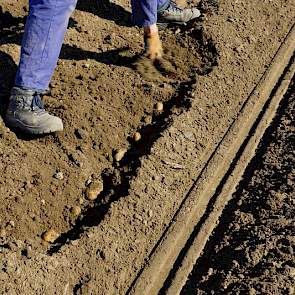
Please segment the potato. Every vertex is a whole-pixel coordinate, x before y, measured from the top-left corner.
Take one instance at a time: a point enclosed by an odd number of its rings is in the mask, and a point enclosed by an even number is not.
[[[152,116],[148,116],[144,118],[144,122],[147,124],[151,124],[152,122]]]
[[[135,132],[133,136],[133,140],[136,142],[140,140],[141,138],[141,134],[139,132]]]
[[[101,181],[96,181],[91,183],[86,190],[86,197],[87,199],[92,201],[96,199],[103,190],[103,182]]]
[[[127,151],[127,149],[123,148],[122,148],[118,150],[117,151],[114,157],[117,162],[121,161],[126,153]]]
[[[163,111],[163,107],[164,109],[163,104],[162,102],[157,102],[155,106],[155,109],[160,112],[161,111]]]
[[[77,206],[73,206],[75,207],[72,207],[70,211],[73,216],[77,216],[80,215],[82,210],[81,211],[81,207]]]
[[[42,237],[44,241],[48,242],[49,243],[53,243],[58,239],[59,235],[54,229],[50,229],[44,233]]]

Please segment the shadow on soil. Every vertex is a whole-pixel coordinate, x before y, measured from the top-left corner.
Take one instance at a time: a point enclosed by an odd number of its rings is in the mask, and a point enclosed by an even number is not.
[[[126,10],[122,7],[116,4],[111,2],[108,0],[101,0],[97,1],[89,0],[80,0],[77,5],[77,9],[83,11],[91,13],[96,15],[101,18],[114,21],[117,25],[130,27],[132,26],[131,17],[131,13]]]
[[[188,81],[182,82],[174,82],[173,86],[176,90],[174,95],[165,105],[165,110],[161,113],[154,113],[151,123],[145,123],[142,128],[138,130],[142,136],[142,140],[138,143],[130,143],[131,147],[126,154],[120,164],[114,163],[112,170],[107,170],[103,171],[102,176],[104,183],[104,191],[98,201],[86,209],[68,232],[63,233],[52,247],[48,250],[48,254],[51,255],[59,251],[63,245],[79,238],[82,233],[90,227],[98,226],[104,218],[112,203],[121,198],[127,196],[130,185],[130,180],[136,177],[137,170],[141,165],[141,157],[149,154],[152,146],[162,133],[172,122],[172,115],[178,115],[190,109],[193,98],[192,94],[196,85],[197,75],[207,75],[218,62],[218,52],[212,40],[204,32],[202,26],[202,21],[198,21],[188,24],[186,27],[180,28],[180,35],[186,33],[196,41],[196,50],[201,54],[201,66],[197,69],[193,69]],[[93,59],[106,64],[113,64],[121,66],[129,66],[135,61],[137,57],[125,57],[120,55],[126,48],[119,49],[104,53],[97,53],[87,51],[64,44],[61,54],[61,58],[72,60]],[[0,5],[0,20],[4,28],[0,33],[0,44],[20,44],[20,39],[23,29],[25,18],[14,18],[8,13],[3,13]],[[107,19],[117,20],[118,24],[123,25],[128,25],[127,18],[130,19],[130,14],[118,6],[107,1],[102,2],[103,7],[109,7],[106,12],[103,8],[93,6],[91,0],[80,1],[77,8],[81,10],[90,12],[98,15],[111,15]],[[204,13],[213,13],[217,8],[217,2],[210,0],[202,0],[199,5],[200,10]],[[15,63],[10,66],[12,77],[16,70]],[[70,26],[77,27],[76,21],[70,20]],[[7,55],[5,55],[6,62],[11,62],[11,58]],[[11,82],[5,89],[9,92],[12,85]],[[111,7],[114,8],[113,14],[108,13]],[[1,112],[5,109],[1,107]],[[18,135],[20,139],[22,135]],[[21,139],[28,139],[24,137]]]
[[[129,49],[128,47],[112,50],[106,52],[100,53],[88,51],[72,46],[64,44],[60,56],[61,59],[74,60],[83,60],[92,59],[104,64],[129,67],[133,67],[133,63],[138,59],[138,56],[127,57],[120,54]],[[0,50],[0,116],[4,119],[5,112],[7,108],[10,91],[14,84],[14,80],[17,69],[17,66],[10,55]],[[26,17],[15,17],[5,10],[5,13],[0,5],[0,45],[11,44],[21,45],[21,41]],[[110,20],[118,21],[119,25],[124,19],[130,18],[129,13],[119,6],[111,3],[108,1],[102,1],[94,7],[89,1],[79,1],[77,8],[86,11],[88,6],[89,13],[90,12],[96,13],[98,16],[102,17],[107,15]],[[45,136],[34,136],[25,134],[17,130],[12,130],[16,135],[18,139],[25,140],[27,141],[36,139]],[[77,23],[71,18],[69,22],[69,27],[77,28]],[[109,13],[107,9],[111,9],[112,14]]]
[[[129,48],[127,47],[116,49],[101,53],[93,52],[76,47],[64,44],[60,56],[61,59],[72,60],[83,60],[92,59],[105,64],[110,65],[112,64],[118,66],[128,66],[134,62],[139,56],[129,57],[122,56],[120,53],[126,52]],[[21,45],[22,36],[26,19],[26,17],[14,17],[8,12],[4,12],[0,5],[0,45],[7,44],[14,44]],[[80,1],[77,6],[77,9],[94,13],[103,18],[114,21],[120,25],[125,25],[124,19],[130,19],[130,14],[121,7],[108,1],[94,1],[97,5],[93,5],[93,1],[87,0],[85,1]],[[70,18],[68,27],[79,29],[77,22],[71,18]],[[131,22],[130,24],[127,26],[131,26]]]
[[[233,259],[240,265],[246,265],[247,263],[244,250],[239,250],[238,246],[251,234],[248,227],[234,232],[230,245],[223,247],[222,251],[216,252],[215,247],[220,244],[228,231],[235,218],[235,212],[239,207],[238,203],[246,188],[251,188],[247,191],[254,196],[259,194],[259,198],[250,198],[249,202],[243,204],[243,211],[252,213],[255,218],[260,214],[262,208],[267,208],[267,201],[269,198],[269,193],[262,184],[263,187],[251,186],[250,184],[256,171],[262,170],[266,164],[263,161],[263,157],[271,143],[275,140],[276,131],[278,127],[290,101],[290,96],[295,90],[295,81],[293,77],[293,82],[281,104],[278,110],[275,118],[265,133],[259,145],[255,155],[246,169],[242,180],[239,184],[233,197],[227,205],[222,214],[221,221],[214,231],[212,236],[206,245],[203,251],[204,254],[198,259],[181,293],[182,295],[195,294],[198,289],[207,294],[214,292],[221,294],[233,294],[231,288],[227,288],[226,293],[221,292],[220,288],[220,284],[224,279],[224,273],[233,269]],[[176,273],[201,226],[206,221],[208,211],[200,221],[194,230],[175,263],[164,285],[159,294],[164,295],[171,284]],[[284,183],[286,172],[287,171],[283,170],[278,172],[272,180],[274,186],[279,187]],[[212,208],[216,197],[222,188],[223,184],[231,173],[232,169],[231,167],[220,185],[207,208]],[[213,275],[203,283],[202,279],[208,272],[209,268],[217,269],[217,273]],[[263,269],[258,265],[253,270],[252,274]],[[292,136],[289,136],[290,146],[292,146]],[[256,128],[256,124],[250,133]],[[288,167],[291,171],[292,166]],[[255,235],[254,240],[258,238]],[[243,150],[243,145],[240,150]]]
[[[127,196],[130,186],[130,181],[136,177],[138,168],[141,166],[141,158],[146,155],[149,154],[154,143],[161,135],[164,130],[172,123],[172,115],[178,115],[189,110],[193,99],[192,94],[196,86],[197,79],[197,75],[206,75],[210,73],[215,65],[217,67],[218,57],[218,53],[211,39],[204,33],[200,22],[195,22],[187,26],[184,30],[191,30],[190,36],[193,37],[198,45],[198,51],[202,53],[202,67],[191,73],[189,81],[179,82],[174,85],[176,91],[174,96],[166,103],[164,112],[160,113],[155,113],[152,118],[152,122],[137,130],[142,135],[142,139],[138,143],[130,142],[130,148],[120,163],[114,162],[112,170],[103,170],[102,177],[104,184],[104,190],[99,199],[92,207],[87,209],[68,232],[63,233],[52,247],[48,250],[48,254],[52,255],[60,250],[62,246],[72,241],[77,239],[90,227],[98,226],[109,210],[112,203],[122,198]]]
[[[1,51],[0,52],[0,114],[3,119],[4,119],[5,109],[6,111],[10,91],[13,86],[14,81],[14,77],[16,72],[17,67],[11,56]]]
[[[60,58],[68,60],[84,60],[91,59],[103,64],[128,67],[132,67],[132,64],[140,57],[137,55],[131,57],[122,55],[123,53],[129,50],[129,47],[124,47],[100,53],[96,52],[88,51],[75,47],[64,44],[61,53]]]

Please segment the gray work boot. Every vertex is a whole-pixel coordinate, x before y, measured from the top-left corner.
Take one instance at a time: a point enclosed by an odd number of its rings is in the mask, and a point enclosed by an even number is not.
[[[167,8],[162,10],[163,11],[158,11],[158,27],[163,28],[170,24],[185,24],[190,21],[197,18],[201,15],[200,11],[196,8],[184,8],[184,9],[177,7],[175,3],[172,0]]]
[[[6,115],[6,121],[8,126],[12,128],[20,128],[23,132],[33,134],[41,134],[50,133],[63,130],[63,124],[61,119],[57,117],[51,115],[45,111],[43,104],[40,97],[39,93],[33,90],[25,90],[21,88],[15,87],[12,90],[8,108]]]

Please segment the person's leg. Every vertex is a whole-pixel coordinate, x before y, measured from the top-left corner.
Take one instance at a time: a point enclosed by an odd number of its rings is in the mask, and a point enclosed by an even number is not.
[[[160,13],[169,7],[171,1],[169,0],[158,0],[157,7],[157,13]]]
[[[15,84],[26,88],[45,90],[47,88],[56,65],[63,41],[65,32],[68,24],[69,18],[75,7],[77,0],[30,0],[30,9],[25,28],[22,45],[20,62],[17,73]]]
[[[41,100],[40,95],[48,86],[56,65],[63,41],[69,18],[76,5],[77,0],[30,0],[30,6],[29,15],[26,23],[21,52],[21,56],[15,82],[15,86],[12,90],[9,104],[6,116],[6,121],[9,126],[14,128],[18,128],[27,133],[38,134],[48,133],[63,130],[63,125],[61,119],[51,115],[45,111]]]
[[[132,10],[132,20],[134,24],[140,27],[144,27],[156,24],[157,20],[157,16],[158,0],[131,0]]]
[[[177,7],[175,3],[171,0],[131,0],[132,10],[132,20],[134,24],[140,27],[144,27],[144,34],[145,56],[153,60],[162,58],[163,51],[161,42],[159,36],[158,30],[158,26],[163,28],[170,24],[184,24],[187,22],[200,16],[200,12],[197,8],[193,8],[181,9]]]

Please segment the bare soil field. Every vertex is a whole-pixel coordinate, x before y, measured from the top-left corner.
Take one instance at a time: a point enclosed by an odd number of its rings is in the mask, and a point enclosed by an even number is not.
[[[32,138],[8,129],[3,118],[18,61],[22,31],[28,9],[26,0],[2,0],[0,6],[0,196],[0,294],[126,294],[141,271],[198,175],[265,71],[294,23],[295,15],[295,4],[292,0],[239,2],[204,0],[189,1],[188,5],[198,5],[203,15],[201,19],[184,27],[164,30],[161,34],[169,67],[161,66],[157,68],[137,61],[143,49],[141,29],[131,26],[129,1],[121,0],[112,2],[81,0],[71,18],[58,65],[48,92],[44,98],[46,108],[63,119],[65,127],[64,133]],[[103,190],[94,202],[87,199],[87,187],[103,183]],[[42,239],[44,232],[53,228],[60,236],[52,245]],[[127,151],[121,161],[115,160],[118,149]],[[136,131],[141,133],[141,140],[135,143],[133,136]],[[157,110],[155,104],[163,102],[163,110]]]
[[[65,124],[65,133],[39,138],[28,138],[21,134],[11,132],[1,123],[1,194],[3,198],[1,205],[1,223],[8,236],[20,240],[31,240],[42,242],[40,238],[43,232],[52,227],[59,233],[68,231],[77,220],[77,216],[71,214],[71,209],[80,206],[82,214],[94,205],[85,199],[85,190],[88,183],[96,180],[105,184],[103,197],[99,201],[104,205],[110,197],[116,199],[113,187],[120,181],[120,174],[124,164],[119,167],[113,157],[116,150],[130,148],[134,143],[132,139],[134,133],[139,130],[142,134],[142,139],[128,158],[136,160],[141,154],[147,154],[149,147],[161,131],[151,127],[161,112],[154,109],[156,102],[163,102],[168,112],[169,106],[175,103],[182,104],[185,108],[185,102],[177,101],[181,93],[186,92],[186,88],[195,81],[194,73],[207,74],[216,63],[217,53],[212,41],[202,33],[200,23],[183,31],[166,31],[161,35],[167,47],[167,55],[171,60],[174,72],[163,75],[155,69],[152,73],[141,64],[137,67],[146,77],[145,81],[132,65],[143,49],[143,36],[139,29],[131,27],[129,8],[125,2],[120,5],[91,1],[80,1],[71,21],[59,63],[48,93],[44,98],[48,110],[62,117]],[[7,101],[7,95],[12,84],[18,58],[25,14],[28,9],[26,1],[2,1],[0,46],[1,64],[1,110],[3,115]],[[59,172],[63,173],[60,180],[54,176]],[[113,14],[108,14],[109,9]]]
[[[295,247],[294,233],[295,211],[295,156],[294,152],[295,140],[295,78],[281,105],[277,116],[265,135],[253,160],[245,173],[244,178],[223,214],[219,225],[204,250],[204,254],[197,262],[181,294],[295,294],[295,259],[294,255]]]

